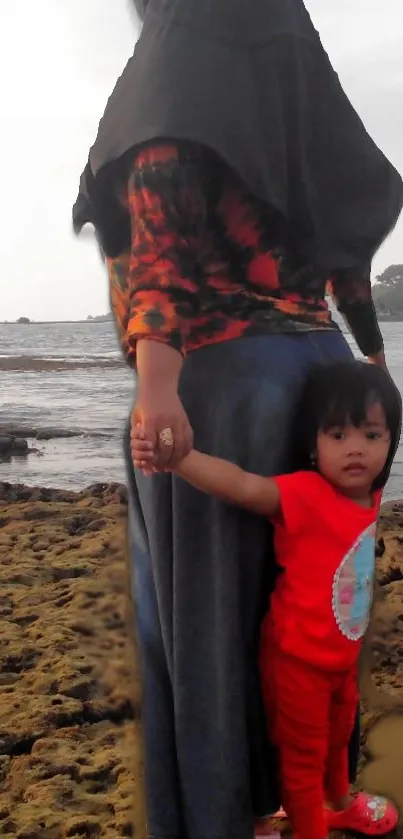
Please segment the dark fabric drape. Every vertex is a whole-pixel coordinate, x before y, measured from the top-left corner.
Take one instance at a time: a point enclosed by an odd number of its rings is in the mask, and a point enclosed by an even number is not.
[[[129,226],[119,202],[120,184],[124,180],[135,146],[160,138],[193,140],[213,150],[240,176],[252,193],[280,214],[287,224],[291,247],[312,262],[332,271],[368,262],[397,221],[403,199],[401,178],[371,139],[342,88],[302,1],[303,0],[149,0],[138,43],[108,102],[80,184],[80,194],[74,209],[74,227],[78,232],[86,221],[96,224],[105,252],[114,257],[129,241]]]

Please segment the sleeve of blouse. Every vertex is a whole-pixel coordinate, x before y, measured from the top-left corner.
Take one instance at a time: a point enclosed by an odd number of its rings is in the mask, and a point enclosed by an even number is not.
[[[127,280],[129,303],[127,330],[127,341],[132,354],[139,339],[150,339],[168,344],[183,354],[189,325],[199,309],[200,273],[198,269],[205,229],[206,203],[200,152],[198,146],[182,147],[178,145],[146,146],[136,158],[129,180],[128,197],[132,231],[131,254]]]
[[[383,349],[383,341],[373,301],[370,277],[370,269],[367,265],[365,268],[336,272],[331,279],[330,288],[337,309],[341,313],[364,356],[372,356],[379,352]]]

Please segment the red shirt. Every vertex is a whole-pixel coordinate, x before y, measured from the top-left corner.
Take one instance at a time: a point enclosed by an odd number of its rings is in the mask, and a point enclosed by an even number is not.
[[[275,522],[275,545],[277,562],[281,568],[271,600],[269,612],[264,621],[262,629],[262,644],[267,643],[269,652],[273,643],[284,652],[295,656],[323,669],[345,670],[357,661],[361,640],[367,628],[372,600],[375,560],[376,521],[382,493],[375,493],[372,508],[364,508],[340,493],[316,472],[301,472],[276,478],[280,493],[282,514]]]

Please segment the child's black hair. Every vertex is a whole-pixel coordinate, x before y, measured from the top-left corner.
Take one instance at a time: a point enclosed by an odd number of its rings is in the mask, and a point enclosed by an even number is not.
[[[391,438],[388,456],[383,470],[374,482],[373,489],[382,489],[387,482],[394,457],[399,443],[401,430],[402,404],[401,396],[389,375],[382,369],[369,363],[358,361],[346,361],[319,365],[310,373],[303,389],[296,417],[296,431],[295,435],[297,468],[303,470],[313,469],[312,456],[315,451],[317,438],[319,431],[325,431],[332,427],[344,426],[349,422],[358,427],[365,421],[368,409],[371,405],[378,403],[382,406]]]

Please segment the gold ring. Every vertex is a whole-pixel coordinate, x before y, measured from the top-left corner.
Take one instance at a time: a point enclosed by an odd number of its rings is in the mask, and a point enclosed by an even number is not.
[[[165,447],[172,448],[174,444],[174,439],[172,429],[168,427],[162,430],[159,434],[159,440]]]

